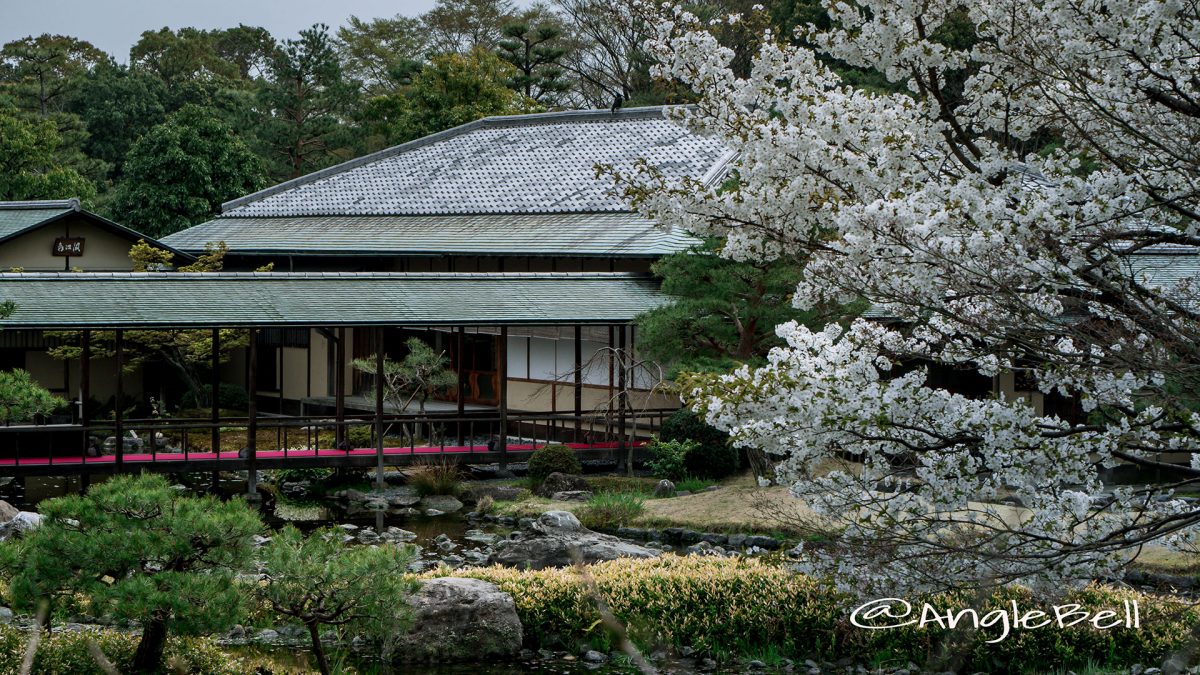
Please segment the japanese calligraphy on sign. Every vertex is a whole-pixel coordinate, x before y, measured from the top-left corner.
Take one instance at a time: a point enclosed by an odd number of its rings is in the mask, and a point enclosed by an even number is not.
[[[84,238],[56,238],[53,245],[52,254],[55,256],[79,256],[83,255],[84,249]]]

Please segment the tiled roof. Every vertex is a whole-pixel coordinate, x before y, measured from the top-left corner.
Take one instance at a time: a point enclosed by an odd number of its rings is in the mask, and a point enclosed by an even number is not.
[[[392,326],[517,325],[596,323],[622,323],[667,301],[649,276],[617,273],[560,274],[264,273],[0,273],[0,297],[16,301],[16,311],[3,322],[6,329],[189,327],[384,325]]]
[[[659,256],[681,251],[698,242],[682,231],[666,232],[648,220],[631,213],[570,213],[566,214],[501,214],[430,216],[338,216],[219,218],[164,238],[165,243],[190,252],[200,252],[208,242],[224,241],[236,254],[345,254],[366,252],[382,255],[452,254],[533,255],[569,254],[579,256]]]
[[[6,239],[20,233],[38,226],[50,220],[81,209],[78,200],[71,200],[39,201],[0,201],[0,239]]]
[[[579,111],[486,118],[326,169],[225,204],[223,211],[226,217],[269,217],[323,215],[379,215],[571,213],[629,211],[627,203],[610,193],[610,185],[596,175],[596,164],[610,164],[627,169],[643,158],[671,178],[686,175],[702,178],[729,156],[721,140],[699,136],[665,118],[663,108],[642,108],[617,111]]]

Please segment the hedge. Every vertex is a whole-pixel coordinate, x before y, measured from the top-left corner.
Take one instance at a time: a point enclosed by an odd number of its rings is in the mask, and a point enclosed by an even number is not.
[[[88,641],[94,641],[119,672],[130,672],[140,636],[118,631],[94,628],[71,631],[56,628],[52,633],[42,634],[35,655],[32,672],[50,675],[106,675],[88,651]],[[254,660],[229,654],[207,639],[173,637],[168,639],[164,661],[169,671],[187,673],[194,675],[239,675],[255,671]],[[0,673],[19,673],[30,634],[11,626],[0,626]]]
[[[849,624],[849,611],[859,603],[812,579],[759,559],[664,555],[660,558],[644,560],[621,559],[587,567],[599,593],[636,642],[644,647],[688,646],[717,655],[761,653],[768,650],[795,657],[837,660],[848,656],[860,663],[952,663],[955,670],[980,671],[1004,670],[1033,672],[1094,664],[1125,665],[1159,659],[1184,645],[1192,625],[1200,620],[1200,611],[1174,599],[1105,586],[1091,586],[1069,594],[1053,604],[1076,602],[1091,608],[1121,607],[1123,599],[1139,600],[1142,627],[1101,630],[1083,626],[1015,630],[1001,643],[985,643],[999,634],[983,631],[952,631],[935,627],[862,630]],[[527,635],[540,646],[573,648],[584,642],[603,648],[612,646],[582,576],[574,569],[521,570],[490,567],[460,570],[453,574],[490,581],[512,595]],[[992,595],[988,608],[1008,608],[1015,599],[1023,609],[1041,609],[1024,589],[1007,589]],[[959,609],[972,606],[970,595],[930,597],[931,606]],[[445,572],[431,572],[424,576],[446,576]]]

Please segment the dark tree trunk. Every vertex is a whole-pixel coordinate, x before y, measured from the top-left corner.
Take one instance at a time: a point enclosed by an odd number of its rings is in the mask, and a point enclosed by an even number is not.
[[[328,660],[323,647],[320,637],[318,624],[314,623],[307,623],[312,644],[313,652],[317,660],[319,671],[324,675],[330,675],[330,670]]]
[[[144,625],[142,635],[136,651],[132,668],[134,673],[154,673],[159,672],[167,636],[167,624],[165,619],[156,616]]]

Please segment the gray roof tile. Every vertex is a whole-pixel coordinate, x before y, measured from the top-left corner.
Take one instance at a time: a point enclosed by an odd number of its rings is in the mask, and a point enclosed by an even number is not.
[[[609,184],[596,176],[595,166],[600,163],[628,168],[642,158],[672,177],[686,175],[701,178],[728,155],[721,140],[696,135],[664,117],[662,107],[617,111],[582,111],[487,118],[317,172],[225,204],[224,214],[231,217],[266,217],[324,215],[500,214],[629,211],[628,205],[611,193]]]
[[[344,254],[368,252],[380,255],[450,254],[455,255],[561,255],[619,257],[624,256],[659,256],[681,251],[698,242],[682,231],[666,232],[648,220],[631,213],[572,213],[568,214],[497,214],[430,216],[338,216],[219,218],[164,238],[164,243],[191,252],[200,252],[208,242],[225,241],[233,253],[288,254]]]
[[[6,329],[102,328],[378,325],[519,325],[627,322],[638,314],[668,301],[651,277],[616,273],[563,274],[261,273],[60,273],[20,274],[0,273],[0,297],[15,301],[17,310],[3,322]]]

